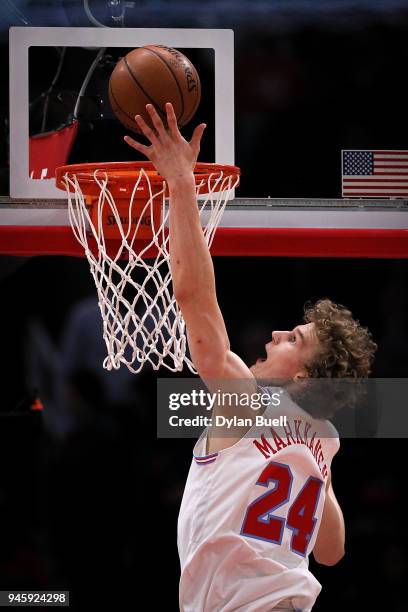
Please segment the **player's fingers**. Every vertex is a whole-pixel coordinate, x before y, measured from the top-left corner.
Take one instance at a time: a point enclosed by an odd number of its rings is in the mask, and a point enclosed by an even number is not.
[[[158,113],[156,109],[152,104],[147,104],[146,108],[151,118],[153,125],[157,132],[161,140],[166,140],[167,133],[162,120]]]
[[[148,153],[149,149],[150,148],[144,145],[143,145],[131,137],[127,135],[124,138],[125,142],[133,148],[137,150],[143,154],[147,157],[149,157]]]
[[[206,127],[206,124],[202,123],[197,126],[194,131],[191,139],[190,144],[195,150],[199,151],[201,139],[203,134]]]
[[[167,121],[169,129],[170,132],[172,136],[177,137],[181,136],[178,126],[176,117],[173,105],[170,103],[166,103],[166,107]]]
[[[135,120],[137,124],[142,132],[151,143],[153,145],[155,145],[159,143],[159,141],[155,132],[146,122],[141,115],[136,115]]]

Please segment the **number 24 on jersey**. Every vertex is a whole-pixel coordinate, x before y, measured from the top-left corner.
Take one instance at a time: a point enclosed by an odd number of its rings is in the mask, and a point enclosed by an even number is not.
[[[241,535],[271,542],[277,544],[281,544],[285,527],[292,531],[290,547],[292,551],[304,557],[307,555],[307,548],[317,520],[314,516],[320,495],[323,481],[314,477],[309,477],[289,508],[285,518],[274,515],[274,511],[288,502],[290,498],[293,479],[293,475],[289,465],[272,461],[263,470],[256,484],[263,487],[268,488],[271,482],[275,482],[275,487],[254,500],[248,507],[241,531]]]

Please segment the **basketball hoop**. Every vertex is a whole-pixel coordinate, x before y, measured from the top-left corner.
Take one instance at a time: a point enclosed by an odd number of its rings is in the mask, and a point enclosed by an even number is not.
[[[192,362],[185,353],[187,347],[184,321],[172,291],[169,264],[169,240],[168,225],[169,213],[167,185],[150,162],[120,162],[70,165],[56,168],[56,185],[67,192],[69,218],[75,237],[84,249],[97,290],[103,325],[103,334],[108,354],[103,363],[105,370],[117,369],[124,363],[132,373],[138,373],[147,361],[156,370],[163,365],[171,371],[181,371],[185,362],[191,371],[195,372]],[[200,218],[207,243],[210,247],[227,202],[239,181],[240,170],[233,166],[197,163],[194,170]]]

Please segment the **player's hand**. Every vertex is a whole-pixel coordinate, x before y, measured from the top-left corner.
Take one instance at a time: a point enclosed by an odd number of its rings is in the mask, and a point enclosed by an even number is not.
[[[166,110],[168,130],[164,125],[162,120],[153,105],[147,104],[146,108],[151,118],[154,129],[149,126],[140,115],[136,115],[135,119],[138,126],[142,132],[150,142],[150,146],[143,145],[129,136],[123,138],[129,145],[143,154],[152,162],[158,172],[162,175],[169,185],[185,178],[190,177],[199,153],[201,140],[206,124],[199,124],[195,129],[190,142],[186,141],[180,133],[172,103],[166,103]]]

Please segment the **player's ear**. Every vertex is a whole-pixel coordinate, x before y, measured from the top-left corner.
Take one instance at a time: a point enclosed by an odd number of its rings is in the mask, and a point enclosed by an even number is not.
[[[307,370],[305,369],[301,369],[295,374],[292,380],[296,383],[300,384],[304,381],[305,383],[309,377],[309,374]]]

